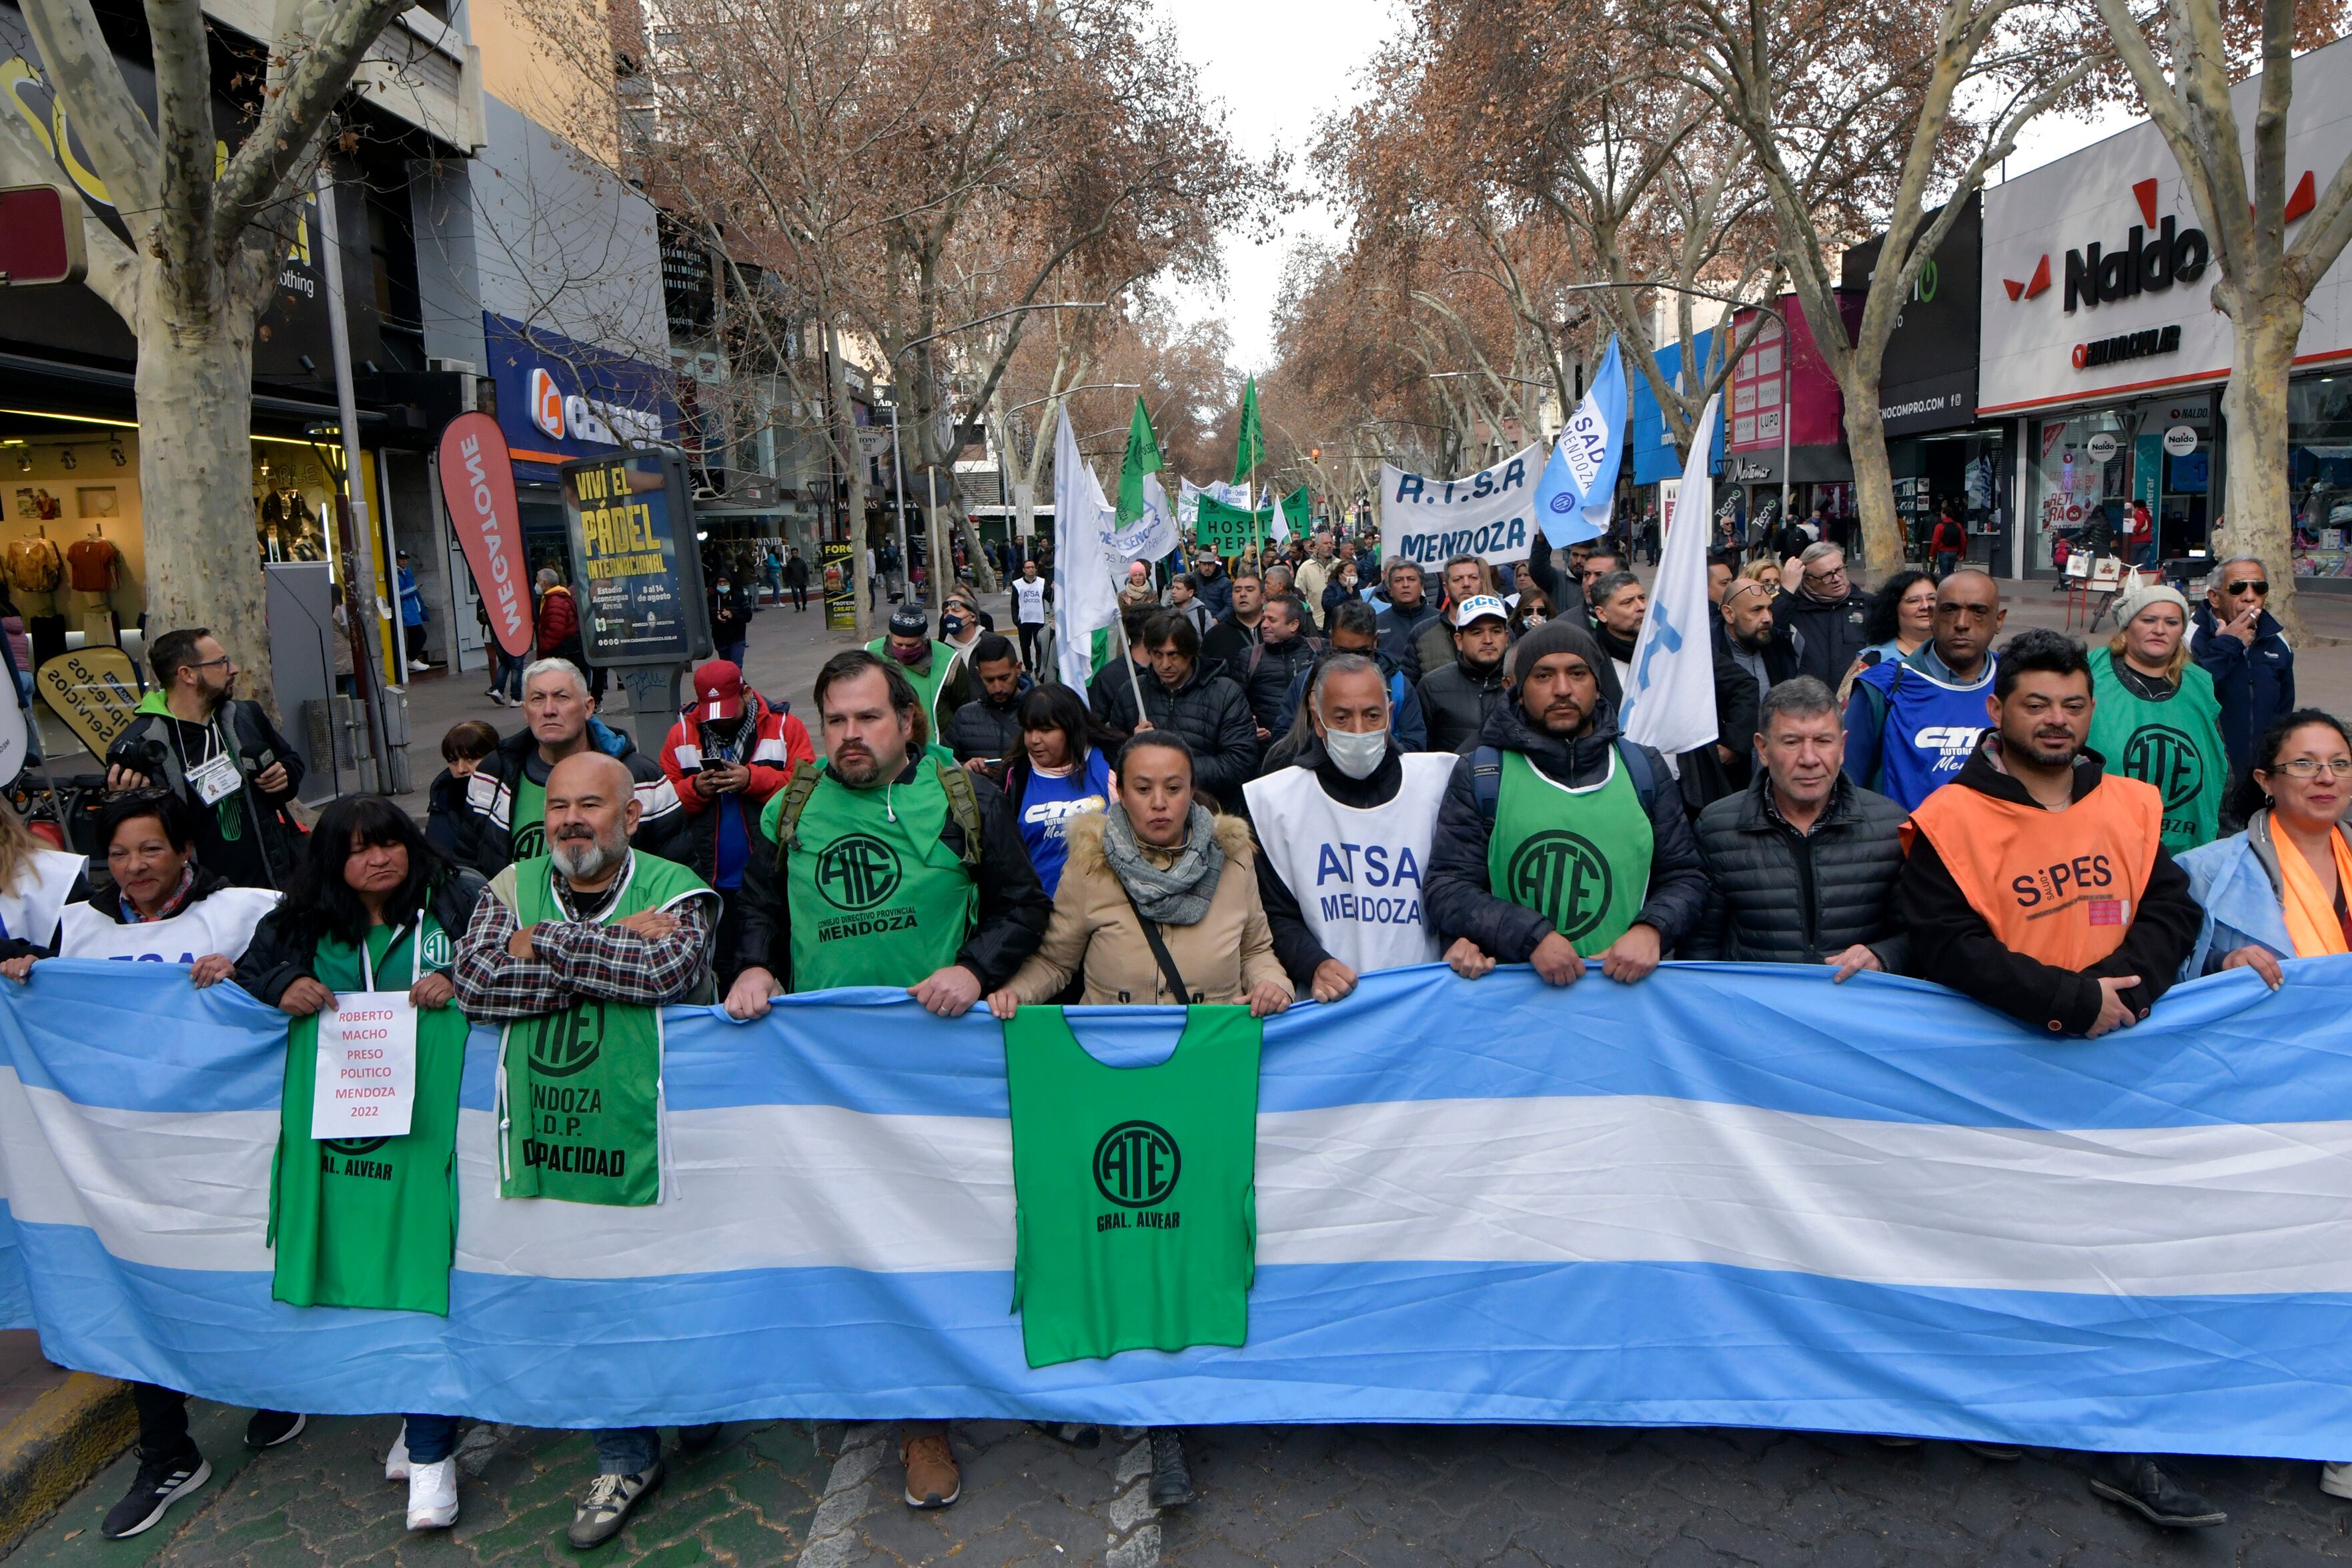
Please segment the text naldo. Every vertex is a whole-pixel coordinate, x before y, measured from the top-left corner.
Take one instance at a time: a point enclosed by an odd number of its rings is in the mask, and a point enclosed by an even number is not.
[[[2168,215],[2163,219],[2155,240],[2146,242],[2146,228],[2136,225],[2130,228],[2125,247],[2105,255],[2099,243],[2066,252],[2064,269],[2064,310],[2074,312],[2079,304],[2093,307],[2168,288],[2175,282],[2190,283],[2200,277],[2210,260],[2210,241],[2200,229],[2176,230],[2176,219]]]

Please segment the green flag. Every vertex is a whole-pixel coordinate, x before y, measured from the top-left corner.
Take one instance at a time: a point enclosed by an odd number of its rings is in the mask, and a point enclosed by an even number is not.
[[[1144,476],[1160,471],[1163,465],[1160,452],[1148,417],[1143,399],[1138,394],[1120,475],[1117,508],[1118,523],[1123,528],[1141,517],[1145,511]]]
[[[1205,495],[1199,497],[1195,531],[1196,545],[1225,558],[1234,556],[1265,537],[1270,528],[1273,514],[1271,506],[1255,512],[1218,501]]]
[[[1233,481],[1237,484],[1251,482],[1256,466],[1264,461],[1265,450],[1255,376],[1247,379],[1241,410],[1236,462]]]
[[[1312,502],[1307,486],[1302,485],[1291,494],[1282,498],[1280,505],[1290,537],[1297,538],[1306,538],[1313,533]]]

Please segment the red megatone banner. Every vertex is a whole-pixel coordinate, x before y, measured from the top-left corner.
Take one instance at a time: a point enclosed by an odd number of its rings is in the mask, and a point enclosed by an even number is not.
[[[459,414],[445,429],[439,444],[439,470],[445,501],[499,645],[511,658],[530,652],[534,635],[530,591],[512,465],[502,432],[493,417],[478,412]]]

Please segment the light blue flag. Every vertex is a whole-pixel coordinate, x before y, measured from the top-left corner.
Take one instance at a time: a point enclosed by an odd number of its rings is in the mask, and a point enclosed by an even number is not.
[[[1617,341],[1612,336],[1600,371],[1560,435],[1537,487],[1537,516],[1549,542],[1561,546],[1599,538],[1608,530],[1627,429],[1627,387]]]

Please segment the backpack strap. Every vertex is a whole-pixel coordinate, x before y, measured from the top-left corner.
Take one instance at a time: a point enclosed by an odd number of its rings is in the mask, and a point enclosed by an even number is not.
[[[1502,754],[1499,747],[1482,744],[1473,752],[1471,781],[1475,803],[1482,820],[1491,828],[1496,819],[1499,799]]]
[[[950,767],[933,758],[933,766],[948,799],[950,817],[963,831],[964,846],[961,856],[961,863],[968,868],[976,868],[982,862],[982,822],[976,790],[971,775],[961,767]]]
[[[820,771],[813,761],[803,760],[795,764],[787,780],[780,807],[776,840],[776,870],[781,874],[784,868],[784,860],[788,848],[797,848],[797,825],[820,780]]]
[[[1658,792],[1656,776],[1643,747],[1620,736],[1616,743],[1617,754],[1627,771],[1645,815],[1652,813]]]

